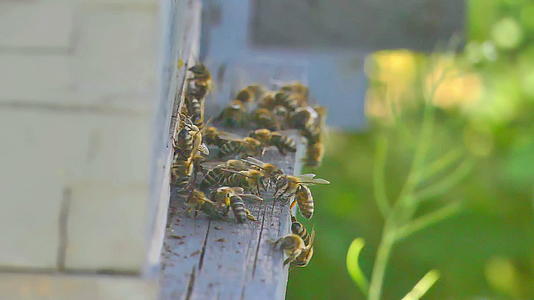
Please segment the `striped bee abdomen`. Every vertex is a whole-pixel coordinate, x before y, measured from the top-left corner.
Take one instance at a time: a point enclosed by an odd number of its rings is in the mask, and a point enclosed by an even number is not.
[[[307,186],[303,185],[299,185],[299,186],[295,195],[295,200],[296,200],[299,207],[299,209],[301,213],[305,218],[309,219],[312,217],[314,210],[314,205],[313,198],[311,192]]]
[[[233,213],[238,223],[243,223],[246,221],[247,217],[247,212],[246,214],[244,203],[241,197],[235,195],[230,198],[230,204],[232,208]]]
[[[279,151],[280,153],[284,154],[287,152],[296,152],[296,142],[291,138],[287,136],[277,133],[273,133],[271,139],[271,144],[275,146]]]

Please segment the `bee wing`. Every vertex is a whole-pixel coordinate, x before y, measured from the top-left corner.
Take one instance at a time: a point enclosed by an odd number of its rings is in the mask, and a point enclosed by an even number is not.
[[[219,137],[222,139],[232,141],[242,141],[242,139],[239,135],[223,131],[219,131]]]
[[[242,199],[247,200],[247,199],[250,200],[259,201],[263,201],[263,198],[260,197],[256,195],[252,194],[238,194]]]
[[[208,148],[205,143],[201,143],[199,147],[198,146],[198,151],[202,154],[206,156],[210,155],[208,154],[210,153]]]
[[[260,167],[264,165],[264,162],[260,161],[260,160],[253,157],[248,157],[241,160],[243,161],[250,164]]]

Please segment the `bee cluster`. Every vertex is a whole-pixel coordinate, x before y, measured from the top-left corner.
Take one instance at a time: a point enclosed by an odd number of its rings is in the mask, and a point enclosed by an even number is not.
[[[314,208],[313,196],[308,186],[315,184],[329,184],[326,180],[318,178],[313,174],[307,174],[296,176],[285,174],[276,164],[266,163],[259,159],[268,147],[274,147],[282,155],[296,151],[296,142],[290,137],[284,134],[283,130],[296,129],[307,140],[306,165],[315,167],[320,164],[324,151],[322,142],[325,114],[325,109],[319,106],[309,106],[308,101],[308,88],[299,83],[286,85],[275,91],[267,91],[259,85],[251,85],[238,92],[233,100],[214,121],[224,127],[246,129],[250,130],[248,136],[242,137],[205,123],[204,108],[205,98],[211,87],[211,75],[204,65],[198,64],[189,69],[192,75],[187,79],[185,97],[180,109],[180,118],[174,138],[174,154],[171,170],[171,182],[179,194],[184,197],[188,213],[197,215],[200,211],[213,219],[225,219],[231,211],[237,223],[243,223],[256,220],[255,216],[246,208],[246,201],[263,201],[261,192],[274,191],[273,200],[290,202],[290,210],[297,206],[303,217],[309,219],[313,216]],[[306,266],[313,254],[314,231],[310,232],[291,214],[292,223],[291,227],[292,233],[274,242],[275,246],[281,248],[287,256],[284,265],[290,263],[296,266]]]

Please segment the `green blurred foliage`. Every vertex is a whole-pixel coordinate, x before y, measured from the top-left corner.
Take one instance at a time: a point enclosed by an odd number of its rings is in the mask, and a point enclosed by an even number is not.
[[[468,41],[463,51],[454,58],[454,65],[475,77],[460,94],[477,95],[477,101],[459,102],[454,105],[437,105],[435,129],[431,149],[431,157],[435,158],[457,147],[477,161],[475,168],[466,179],[442,196],[425,205],[418,214],[455,200],[465,203],[460,213],[413,235],[395,246],[386,274],[383,299],[401,299],[428,270],[437,269],[442,276],[424,299],[534,299],[534,19],[534,2],[525,0],[470,0],[469,4]],[[421,113],[417,105],[403,104],[403,118],[387,125],[382,124],[380,119],[369,122],[369,127],[362,133],[330,133],[324,162],[319,170],[309,170],[333,182],[330,186],[312,188],[317,208],[312,222],[317,232],[315,254],[308,268],[291,270],[287,299],[364,299],[346,269],[345,261],[348,247],[355,238],[365,238],[366,244],[359,258],[361,268],[369,279],[380,237],[383,221],[374,201],[372,175],[376,136],[387,133],[390,147],[386,169],[388,196],[394,198],[404,182],[413,150],[412,135],[417,132]],[[416,99],[410,103],[419,103],[420,94],[416,88],[425,82],[421,77],[432,58],[416,54],[411,72],[416,74],[412,90],[403,91],[406,97]],[[383,88],[383,83],[371,78],[371,90]],[[478,93],[469,93],[473,88],[478,88]],[[448,88],[459,83],[454,80]],[[448,94],[439,95],[447,100]]]

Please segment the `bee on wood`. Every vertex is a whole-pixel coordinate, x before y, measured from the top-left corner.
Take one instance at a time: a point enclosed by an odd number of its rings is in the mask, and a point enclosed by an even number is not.
[[[274,104],[277,105],[281,105],[285,107],[286,107],[289,112],[294,112],[300,105],[298,100],[294,97],[287,93],[281,92],[277,92],[274,96]]]
[[[283,175],[283,171],[280,168],[273,164],[269,163],[265,163],[255,158],[251,157],[246,157],[248,158],[241,159],[241,160],[252,168],[260,170],[263,174],[266,177],[275,179],[278,175]]]
[[[286,265],[294,261],[302,252],[306,247],[305,243],[299,235],[295,234],[289,234],[279,239],[274,242],[274,247],[282,249],[287,258],[285,259],[283,264]]]
[[[274,93],[270,92],[269,93],[265,93],[262,97],[258,102],[257,106],[259,107],[257,108],[264,108],[262,109],[272,110],[275,106],[276,105],[275,102]]]
[[[212,197],[211,197],[213,201],[221,206],[225,209],[224,215],[227,215],[230,209],[232,209],[235,218],[238,223],[244,223],[247,219],[249,220],[256,221],[257,220],[245,206],[243,199],[247,198],[252,199],[258,201],[263,201],[263,199],[255,195],[251,194],[245,194],[243,188],[237,187],[221,187],[212,192]]]
[[[184,127],[178,131],[173,141],[173,145],[176,153],[180,160],[189,160],[195,154],[199,151],[205,155],[209,155],[209,151],[207,147],[202,144],[202,133],[196,125],[192,124],[191,120],[187,117],[182,115],[181,117],[184,121]]]
[[[267,129],[260,129],[250,132],[249,136],[259,140],[263,147],[271,146],[275,146],[281,154],[285,155],[287,151],[288,152],[296,152],[296,145],[295,141],[291,138],[284,135],[278,132]]]
[[[259,156],[263,155],[264,148],[260,142],[254,138],[250,137],[246,137],[242,139],[229,140],[220,147],[219,157],[230,156],[230,155],[239,156]]]
[[[315,232],[313,229],[310,235],[307,231],[303,224],[297,221],[295,217],[291,216],[292,223],[291,228],[292,233],[297,235],[301,237],[304,242],[305,246],[300,255],[295,258],[291,265],[299,267],[303,267],[307,266],[313,255],[313,247],[315,236]]]
[[[229,186],[241,187],[248,191],[255,191],[259,196],[260,190],[266,190],[267,186],[267,179],[264,174],[260,171],[254,169],[250,169],[245,171],[237,171],[228,169],[224,169],[232,174],[225,176],[229,173],[225,173],[222,178],[222,184]]]
[[[308,96],[309,92],[308,87],[299,82],[296,82],[291,84],[285,85],[280,88],[280,91],[286,93],[293,95],[298,101],[300,105],[304,105],[307,104],[308,100]]]
[[[224,108],[215,120],[221,123],[225,126],[230,127],[243,127],[248,120],[247,109],[244,104],[244,103],[238,100],[233,100],[228,106]]]
[[[185,99],[185,103],[187,107],[188,115],[191,119],[192,123],[200,129],[202,129],[204,124],[204,100],[195,98],[193,97],[186,97]]]
[[[271,111],[265,108],[258,108],[251,113],[251,120],[255,125],[256,123],[256,128],[264,128],[275,131],[276,130],[280,129],[280,127],[278,123],[277,122],[276,118]]]
[[[240,101],[243,103],[248,104],[257,101],[261,95],[264,91],[262,87],[260,85],[254,84],[255,85],[250,85],[243,89],[238,92],[235,98],[235,99]]]
[[[193,189],[190,194],[185,203],[187,208],[187,212],[190,214],[194,213],[196,215],[200,211],[204,212],[208,216],[213,219],[222,219],[222,214],[218,211],[217,207],[214,202],[207,198],[203,192],[196,189]]]
[[[232,174],[229,170],[242,171],[248,170],[249,166],[241,160],[229,160],[224,163],[216,166],[208,171],[205,175],[203,179],[200,184],[200,188],[203,190],[207,190],[211,187],[219,186],[224,180],[228,176]]]
[[[193,77],[187,80],[194,82],[194,86],[192,87],[190,92],[195,98],[199,99],[203,99],[212,88],[212,82],[211,75],[208,69],[202,64],[198,64],[188,69],[193,75]]]
[[[316,174],[304,174],[296,176],[288,175],[283,175],[277,176],[276,181],[276,189],[275,193],[274,198],[279,198],[285,195],[290,196],[294,196],[300,185],[326,184],[329,184],[330,182],[326,180],[318,178],[314,178]]]
[[[313,215],[314,209],[314,203],[312,194],[309,188],[305,185],[300,184],[298,187],[293,201],[289,207],[292,208],[297,204],[301,213],[306,219],[310,219]]]

